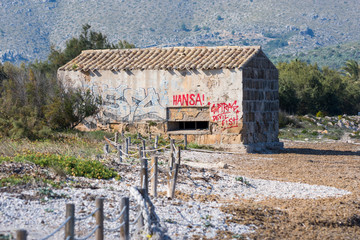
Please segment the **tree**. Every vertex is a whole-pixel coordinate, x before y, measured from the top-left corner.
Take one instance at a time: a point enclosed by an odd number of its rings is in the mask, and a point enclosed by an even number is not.
[[[82,25],[82,31],[79,37],[77,38],[74,37],[66,42],[66,47],[63,51],[59,50],[52,46],[48,59],[51,67],[44,66],[40,66],[44,69],[52,69],[50,70],[55,71],[60,67],[68,62],[80,54],[83,50],[94,49],[116,49],[133,48],[136,46],[124,40],[120,40],[117,44],[111,44],[108,40],[106,36],[100,32],[90,30],[91,26],[88,24]]]
[[[301,61],[295,60],[288,63],[278,63],[279,75],[279,95],[280,99],[287,99],[287,102],[280,102],[280,106],[283,110],[288,111],[293,108],[293,112],[300,114],[315,113],[320,110],[321,104],[319,101],[319,97],[322,93],[322,87],[321,80],[322,76],[316,64],[314,65],[310,65]]]
[[[91,116],[97,113],[100,102],[100,98],[96,97],[88,90],[84,92],[78,89],[74,90],[69,89],[68,91],[59,91],[54,97],[50,103],[44,107],[44,111],[45,117],[49,125],[53,129],[58,129],[75,128],[79,124],[87,117]]]
[[[360,73],[360,67],[357,61],[353,60],[348,60],[347,62],[346,60],[345,66],[341,68],[349,78],[355,81],[359,80],[360,78],[359,71]]]
[[[360,110],[360,81],[354,81],[348,77],[346,77],[338,71],[325,67],[321,69],[318,68],[317,64],[312,65],[302,61],[294,60],[289,63],[279,63],[277,67],[279,71],[279,91],[280,109],[289,113],[302,114],[315,114],[319,111],[325,112],[330,115],[349,114],[357,114]]]
[[[135,45],[130,43],[125,40],[120,40],[117,45],[113,45],[112,48],[121,49],[128,49],[135,48]]]

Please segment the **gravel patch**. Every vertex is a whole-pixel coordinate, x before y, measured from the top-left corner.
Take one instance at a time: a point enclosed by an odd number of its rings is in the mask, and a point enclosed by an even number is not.
[[[220,207],[244,199],[250,199],[259,200],[267,198],[290,199],[309,199],[339,197],[351,192],[331,187],[290,182],[284,182],[249,178],[245,176],[238,176],[219,171],[216,167],[223,157],[233,157],[233,155],[184,151],[182,155],[184,161],[179,173],[179,180],[177,184],[177,189],[182,195],[173,200],[169,200],[162,194],[157,198],[152,200],[157,214],[161,220],[161,224],[168,239],[190,239],[196,236],[215,238],[218,231],[228,231],[236,235],[257,231],[255,226],[246,226],[225,221],[233,216],[220,211]],[[65,220],[65,203],[74,203],[77,217],[85,216],[95,210],[95,197],[105,197],[104,207],[106,216],[113,218],[120,214],[119,204],[121,197],[130,197],[129,188],[138,185],[138,166],[125,172],[121,181],[109,180],[97,180],[81,178],[75,178],[74,182],[82,182],[82,188],[77,188],[70,184],[62,189],[52,191],[62,198],[54,199],[45,197],[41,199],[30,196],[36,196],[40,189],[25,189],[20,193],[2,192],[0,198],[0,232],[13,232],[17,229],[26,229],[29,233],[28,239],[39,239],[47,235],[57,228]],[[81,236],[86,235],[95,225],[95,219],[91,217],[75,227],[75,231]],[[160,182],[158,192],[166,192],[166,187],[164,181],[165,177],[160,174]],[[106,239],[119,239],[119,234],[106,232]],[[105,227],[110,228],[116,227],[118,223],[105,222]],[[52,239],[63,239],[63,231],[61,231]],[[132,211],[130,215],[131,221],[136,214]],[[131,205],[135,206],[134,199],[130,199]]]

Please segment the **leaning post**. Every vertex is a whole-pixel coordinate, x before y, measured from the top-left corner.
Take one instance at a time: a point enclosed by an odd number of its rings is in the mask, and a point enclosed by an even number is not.
[[[157,156],[153,156],[151,160],[151,166],[152,164],[151,173],[151,194],[153,197],[157,197],[157,192],[158,174],[158,158]]]

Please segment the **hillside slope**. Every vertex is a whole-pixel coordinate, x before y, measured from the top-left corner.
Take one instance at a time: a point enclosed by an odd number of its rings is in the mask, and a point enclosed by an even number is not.
[[[236,0],[221,1],[209,0],[139,0],[135,1],[91,0],[9,0],[0,2],[0,57],[1,61],[12,61],[40,59],[45,59],[49,51],[50,43],[63,48],[67,39],[79,34],[82,25],[88,23],[97,31],[105,33],[111,41],[116,42],[121,39],[135,43],[137,47],[191,45],[262,45],[269,54],[275,55],[313,49],[318,46],[326,46],[360,40],[360,26],[357,21],[360,17],[360,7],[357,0],[338,1],[332,0]]]
[[[294,59],[296,59],[307,62],[312,64],[317,63],[319,67],[327,66],[333,69],[339,69],[344,66],[345,62],[348,60],[355,60],[360,62],[360,42],[351,42],[353,43],[340,44],[333,46],[317,48],[306,52],[302,52],[294,54],[284,54],[277,56],[272,56],[271,59],[275,64],[279,62],[289,62]]]

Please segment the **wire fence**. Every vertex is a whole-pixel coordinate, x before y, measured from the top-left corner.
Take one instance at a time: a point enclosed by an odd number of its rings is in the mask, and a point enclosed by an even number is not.
[[[137,204],[136,206],[130,208],[130,202],[128,197],[122,198],[120,203],[121,211],[119,215],[112,218],[105,217],[104,212],[104,198],[98,198],[95,200],[96,208],[93,212],[85,216],[77,217],[75,215],[75,204],[66,204],[66,210],[65,221],[60,224],[56,230],[41,239],[42,240],[50,239],[63,228],[64,230],[64,239],[69,240],[86,240],[95,235],[95,240],[103,240],[105,237],[105,233],[110,232],[120,232],[120,239],[129,240],[131,236],[136,239],[151,235],[156,231],[161,228],[160,221],[155,212],[154,206],[146,193],[145,189],[134,187],[130,187],[130,194]],[[93,217],[95,218],[96,224],[85,236],[76,236],[75,227],[76,223]],[[16,240],[27,240],[27,231],[22,229],[16,231]],[[109,222],[117,222],[118,226],[111,228],[105,226]],[[133,212],[133,216],[130,216],[130,212]]]
[[[133,142],[137,142],[137,152],[129,152],[132,142],[131,138],[124,136],[122,140],[115,136],[116,141],[112,141],[111,139],[104,137],[106,143],[105,144],[113,147],[117,151],[118,161],[120,164],[126,160],[137,160],[141,163],[140,180],[141,187],[145,189],[148,193],[149,189],[148,182],[150,181],[151,186],[150,191],[151,189],[150,195],[157,198],[158,172],[159,166],[158,155],[162,150],[166,149],[170,150],[170,155],[167,159],[168,165],[165,169],[167,185],[167,198],[175,198],[175,192],[176,182],[181,160],[181,150],[180,146],[176,146],[176,143],[187,143],[187,138],[185,134],[184,140],[176,141],[170,138],[170,143],[159,147],[159,136],[156,136],[153,142],[150,136],[147,142],[142,138],[140,134],[137,134],[137,139],[133,139]],[[148,163],[150,160],[151,164],[148,169]],[[140,145],[138,140],[142,140]]]
[[[121,140],[125,145],[118,143],[120,137],[116,134],[114,138],[105,138],[104,153],[110,155],[110,146],[116,149],[119,163],[126,159],[137,159],[141,162],[140,179],[140,188],[130,187],[130,193],[138,205],[130,207],[129,198],[125,197],[121,199],[120,210],[120,214],[114,218],[105,217],[104,212],[103,198],[97,198],[95,202],[97,207],[90,214],[83,216],[75,216],[75,204],[66,204],[66,212],[65,221],[60,224],[53,232],[40,240],[46,240],[51,238],[62,229],[64,229],[64,240],[86,240],[94,235],[96,240],[104,240],[104,232],[109,232],[120,231],[120,239],[130,240],[130,226],[132,226],[133,232],[136,236],[135,239],[141,238],[140,234],[152,235],[155,230],[161,234],[161,230],[160,220],[155,212],[155,208],[149,197],[149,181],[150,183],[150,195],[157,198],[157,191],[159,167],[158,156],[149,154],[156,154],[165,149],[170,149],[170,155],[168,158],[168,165],[165,169],[165,173],[167,181],[167,198],[175,198],[175,188],[181,160],[181,148],[176,146],[176,141],[170,138],[170,144],[159,147],[159,136],[155,137],[153,142],[150,137],[148,140],[138,137],[141,140],[142,146],[138,146],[138,152],[130,153],[131,145],[131,139],[125,137]],[[96,225],[83,236],[76,236],[75,231],[75,224],[93,217],[96,219]],[[16,239],[21,240],[26,240],[27,235],[27,231],[22,229],[16,231]],[[103,225],[108,222],[117,222],[118,226],[110,228]],[[150,160],[150,167],[147,166]],[[131,216],[129,212],[134,212]],[[184,141],[186,144],[186,137]]]

